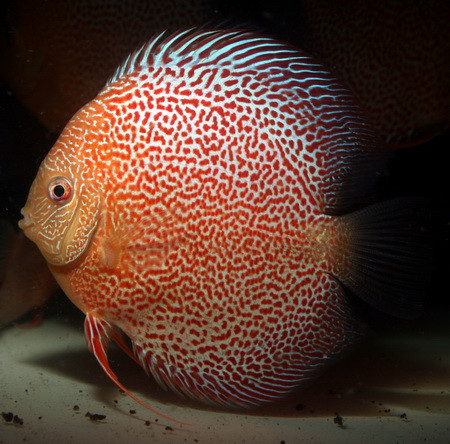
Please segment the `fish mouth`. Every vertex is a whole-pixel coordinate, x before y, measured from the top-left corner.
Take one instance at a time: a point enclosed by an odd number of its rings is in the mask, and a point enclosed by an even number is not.
[[[22,214],[23,218],[24,219],[19,220],[18,224],[19,228],[25,231],[30,228],[34,225],[34,223],[31,219],[23,207],[20,212]]]

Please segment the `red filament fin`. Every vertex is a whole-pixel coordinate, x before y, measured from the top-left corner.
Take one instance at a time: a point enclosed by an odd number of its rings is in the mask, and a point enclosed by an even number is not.
[[[107,322],[96,316],[92,313],[87,313],[85,320],[85,335],[89,349],[95,356],[105,372],[114,383],[130,397],[144,407],[161,417],[180,424],[187,425],[189,424],[177,420],[162,413],[153,408],[138,398],[122,385],[115,374],[110,367],[108,361],[106,348],[108,343],[111,338],[115,340],[118,344],[128,355],[132,356],[132,353],[115,329]],[[133,355],[135,361],[136,359]]]

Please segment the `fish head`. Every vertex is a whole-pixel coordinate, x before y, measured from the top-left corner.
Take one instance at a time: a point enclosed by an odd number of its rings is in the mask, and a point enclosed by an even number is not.
[[[80,258],[87,249],[98,223],[102,190],[101,181],[97,170],[88,167],[93,161],[92,156],[97,145],[96,132],[92,130],[91,107],[80,110],[68,124],[55,144],[41,164],[36,177],[32,185],[25,205],[21,211],[23,219],[19,221],[19,226],[28,238],[35,242],[49,264],[57,266],[68,265]]]

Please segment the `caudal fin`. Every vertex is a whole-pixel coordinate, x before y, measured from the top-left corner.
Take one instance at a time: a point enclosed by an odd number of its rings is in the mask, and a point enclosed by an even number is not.
[[[427,225],[427,216],[426,205],[423,199],[413,198],[401,198],[377,204],[342,217],[342,221],[350,229],[351,237],[347,272],[338,277],[345,286],[366,302],[381,311],[394,316],[411,319],[420,315],[427,290],[429,286],[433,258]]]

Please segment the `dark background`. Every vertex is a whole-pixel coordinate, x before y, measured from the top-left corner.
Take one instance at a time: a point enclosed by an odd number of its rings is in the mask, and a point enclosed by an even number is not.
[[[429,221],[434,253],[433,273],[426,299],[424,317],[435,311],[449,308],[449,293],[447,281],[450,270],[449,257],[449,211],[450,207],[448,153],[450,149],[450,133],[447,129],[428,141],[413,147],[397,151],[388,166],[387,172],[380,182],[378,189],[379,199],[384,199],[402,196],[423,196],[429,201],[430,215]],[[41,161],[56,140],[59,132],[45,127],[34,114],[18,98],[16,93],[5,80],[0,78],[0,219],[7,219],[15,225],[20,218],[20,209],[24,203],[31,183]],[[256,3],[244,1],[211,2],[211,23],[228,23],[254,27],[279,38],[300,44],[303,28],[298,18],[301,14],[301,2],[293,1],[276,2],[264,1]],[[10,14],[13,2],[4,2],[0,8],[0,37],[3,47],[13,52],[20,27],[20,18]],[[53,310],[71,311],[70,304],[66,298],[59,297],[57,302],[52,302]],[[390,322],[389,318],[367,313],[363,315],[376,327],[384,322]],[[0,64],[8,63],[4,53],[0,52]],[[448,60],[441,61],[448,64]]]

